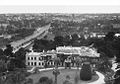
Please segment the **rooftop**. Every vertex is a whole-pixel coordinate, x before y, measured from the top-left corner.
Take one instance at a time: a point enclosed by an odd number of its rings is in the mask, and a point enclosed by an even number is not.
[[[71,54],[79,54],[81,56],[96,57],[99,57],[100,55],[101,54],[96,52],[98,51],[94,48],[92,48],[84,46],[78,47],[66,46],[67,47],[63,46],[65,47],[57,47],[56,49],[57,53]]]

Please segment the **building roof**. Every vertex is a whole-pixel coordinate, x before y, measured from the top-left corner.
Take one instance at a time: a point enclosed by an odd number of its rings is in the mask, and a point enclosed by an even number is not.
[[[31,55],[35,56],[36,55],[40,55],[42,53],[34,52],[29,52],[31,53],[27,53],[27,55]]]
[[[63,46],[65,47],[57,47],[56,49],[57,53],[71,54],[77,54],[81,56],[95,57],[99,57],[100,55],[100,53],[97,53],[96,49],[95,48],[85,47],[87,46],[76,47],[66,46],[68,47]]]
[[[43,56],[52,55],[56,54],[56,51],[54,50],[50,51],[44,52],[32,52],[34,51],[27,53],[27,56]]]

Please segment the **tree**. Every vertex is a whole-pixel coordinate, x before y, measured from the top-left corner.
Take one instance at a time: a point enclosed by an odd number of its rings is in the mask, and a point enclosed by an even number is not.
[[[78,34],[74,33],[76,34],[71,35],[72,38],[70,43],[71,43],[72,46],[79,46],[80,45],[79,40]]]
[[[16,54],[14,54],[16,59],[23,60],[25,60],[26,52],[27,51],[23,48],[20,48],[19,50],[14,53]]]
[[[0,51],[0,60],[6,60],[6,55],[5,57],[4,52],[1,48]]]
[[[114,40],[115,35],[114,37],[115,33],[116,32],[108,32],[108,33],[105,37],[106,42],[107,41],[111,41]]]
[[[114,82],[113,84],[119,84],[120,82],[120,70],[118,70],[115,72],[114,79],[115,77]]]
[[[47,40],[41,39],[39,40],[37,39],[34,41],[33,50],[41,52],[44,50],[46,51],[47,50],[48,42]]]
[[[25,68],[25,62],[26,58],[25,60],[26,54],[26,50],[24,48],[20,48],[19,50],[15,52],[14,57],[15,55],[15,59],[11,60],[14,65],[15,63],[15,67],[18,68]]]
[[[67,46],[71,45],[71,40],[69,35],[68,35],[64,37],[63,42],[64,45]]]
[[[80,79],[86,81],[91,80],[92,76],[91,68],[89,63],[85,62],[87,63],[84,63],[81,69],[80,74]]]
[[[72,35],[71,36],[73,41],[76,40],[80,39],[79,38],[77,34],[75,33]]]
[[[3,49],[0,49],[0,56],[3,55],[4,55],[4,53]]]
[[[61,36],[57,36],[54,38],[54,42],[56,46],[63,46],[63,42],[64,38]]]
[[[13,52],[11,51],[13,51],[13,47],[9,44],[7,46],[6,44],[6,49],[4,50],[4,54],[7,56],[12,57],[13,56]]]
[[[34,41],[33,50],[37,52],[42,52],[44,50],[45,51],[49,50],[56,49],[56,45],[55,45],[54,41],[51,40],[49,41],[50,40],[40,39],[41,40],[37,39],[35,40]]]
[[[109,57],[103,56],[100,58],[102,59],[100,63],[99,62],[98,71],[105,73],[111,70],[112,64],[109,60]]]

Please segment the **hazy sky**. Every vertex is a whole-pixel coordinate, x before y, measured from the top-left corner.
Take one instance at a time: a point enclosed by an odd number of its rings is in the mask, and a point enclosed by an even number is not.
[[[120,13],[120,6],[0,6],[0,13]]]
[[[120,0],[0,0],[0,13],[120,13]]]

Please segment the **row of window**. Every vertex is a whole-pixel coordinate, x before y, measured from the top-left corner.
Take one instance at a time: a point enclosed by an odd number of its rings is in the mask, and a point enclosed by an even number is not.
[[[28,65],[35,66],[37,65],[37,62],[28,62]],[[41,66],[42,65],[43,67],[44,63],[43,62],[39,62],[38,65]]]
[[[44,64],[44,62],[28,62],[28,66],[38,66],[36,65],[40,66],[43,66]],[[54,63],[52,62],[48,62],[47,65],[54,65]],[[38,64],[37,65],[37,63],[38,63]]]
[[[37,57],[28,57],[28,60],[37,60]],[[39,60],[44,60],[44,58],[43,57],[39,57]]]

